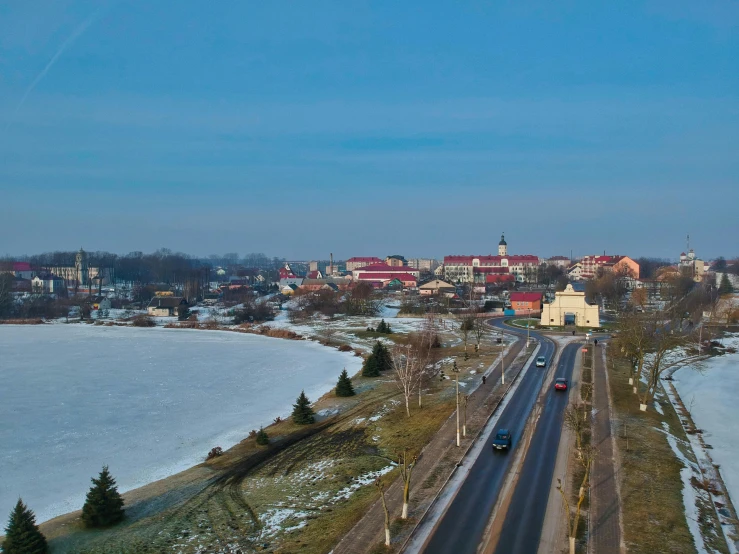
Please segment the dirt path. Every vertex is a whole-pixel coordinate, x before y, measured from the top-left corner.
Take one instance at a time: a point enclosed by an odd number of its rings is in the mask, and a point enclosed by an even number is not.
[[[499,362],[486,380],[486,384],[481,384],[470,397],[467,410],[467,437],[463,439],[460,448],[455,446],[456,432],[456,419],[454,413],[443,425],[430,443],[424,448],[413,472],[409,518],[407,526],[394,531],[393,546],[397,550],[425,511],[477,433],[484,425],[490,413],[503,391],[503,387],[499,386],[500,376]],[[384,516],[379,497],[366,514],[336,546],[332,551],[333,554],[357,554],[371,552],[380,544],[384,542]],[[399,477],[385,492],[386,500],[392,519],[399,516],[402,505],[402,482]],[[509,350],[505,359],[506,374],[525,345],[525,340],[518,340]]]
[[[620,505],[616,479],[616,465],[614,456],[610,405],[604,353],[598,351],[604,348],[595,346],[594,358],[595,368],[593,375],[594,384],[593,397],[593,409],[595,414],[593,420],[593,443],[598,451],[593,465],[591,479],[591,510],[590,519],[591,523],[589,551],[600,554],[617,554],[621,552]]]

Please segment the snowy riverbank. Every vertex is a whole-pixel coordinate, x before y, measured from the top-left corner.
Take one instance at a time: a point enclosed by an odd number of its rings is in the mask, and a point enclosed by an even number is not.
[[[92,476],[96,475],[103,464],[109,464],[123,492],[199,464],[209,449],[217,445],[227,448],[244,438],[250,430],[271,423],[276,416],[286,416],[301,388],[313,401],[332,388],[344,366],[352,374],[359,370],[362,359],[306,341],[288,341],[240,333],[70,325],[26,326],[0,326],[0,379],[3,384],[0,395],[0,521],[5,521],[18,495],[36,512],[38,522],[81,507]]]

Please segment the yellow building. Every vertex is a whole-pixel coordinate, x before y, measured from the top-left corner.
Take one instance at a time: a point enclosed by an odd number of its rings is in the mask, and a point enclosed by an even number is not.
[[[599,318],[599,310],[597,305],[591,305],[586,302],[585,293],[576,291],[573,288],[569,283],[563,291],[555,293],[555,300],[551,303],[542,305],[541,326],[563,326],[567,324],[574,324],[580,327],[590,327],[595,328],[600,327]]]

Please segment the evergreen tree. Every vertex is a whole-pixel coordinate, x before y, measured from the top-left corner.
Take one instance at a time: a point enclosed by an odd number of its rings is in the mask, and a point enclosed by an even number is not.
[[[5,529],[5,539],[0,551],[5,554],[44,554],[48,552],[48,546],[45,537],[40,531],[35,522],[35,514],[19,499],[10,517],[8,525]]]
[[[376,332],[386,334],[392,334],[392,330],[389,324],[388,324],[382,319],[380,323],[378,325],[376,329]]]
[[[261,426],[260,429],[256,436],[256,443],[263,446],[269,444],[269,439],[268,435]]]
[[[733,292],[733,287],[728,277],[727,273],[723,273],[719,286],[718,291],[721,295],[725,294],[729,294]]]
[[[362,373],[363,377],[378,377],[380,374],[378,361],[376,356],[373,351],[368,357],[363,364]]]
[[[373,349],[373,353],[377,360],[377,364],[379,372],[390,370],[392,365],[390,353],[388,349],[385,345],[378,341],[377,341]]]
[[[124,517],[123,500],[117,489],[115,480],[110,473],[107,465],[103,467],[98,479],[92,478],[93,485],[88,492],[82,512],[82,519],[87,527],[102,527],[112,525],[121,521]]]
[[[336,390],[336,396],[341,397],[347,397],[355,395],[355,392],[350,378],[345,368],[340,375],[337,383]]]
[[[178,320],[181,321],[186,321],[191,317],[192,313],[189,309],[190,308],[184,308],[186,309],[180,311],[178,316]]]
[[[315,420],[313,411],[310,406],[310,402],[302,390],[293,409],[292,416],[294,422],[301,425],[314,423]]]

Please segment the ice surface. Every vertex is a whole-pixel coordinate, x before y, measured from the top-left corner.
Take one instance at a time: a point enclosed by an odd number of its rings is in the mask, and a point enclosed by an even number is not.
[[[690,411],[697,427],[704,430],[703,439],[713,447],[711,454],[714,462],[720,465],[720,471],[734,505],[739,504],[739,435],[736,428],[736,422],[739,418],[739,403],[736,398],[739,387],[739,354],[726,354],[721,356],[713,357],[704,362],[702,374],[688,367],[680,369],[673,375],[674,383],[685,405]],[[739,347],[739,335],[735,335],[730,339],[723,342],[727,346]]]
[[[19,495],[35,511],[39,522],[81,507],[92,477],[98,474],[103,464],[108,464],[122,492],[168,476],[202,461],[212,446],[230,447],[245,437],[251,429],[271,423],[276,416],[286,416],[302,388],[313,401],[332,388],[344,366],[351,375],[360,369],[362,359],[306,341],[293,341],[221,331],[88,326],[88,325],[0,326],[0,524],[4,524]]]

